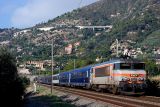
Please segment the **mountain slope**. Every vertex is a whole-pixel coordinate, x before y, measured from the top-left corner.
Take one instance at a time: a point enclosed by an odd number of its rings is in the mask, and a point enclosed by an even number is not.
[[[41,59],[50,59],[51,57],[50,45],[53,38],[54,42],[54,55],[62,55],[64,60],[69,60],[69,58],[75,58],[85,60],[94,60],[94,62],[97,57],[101,57],[105,60],[109,58],[114,51],[113,50],[111,54],[110,46],[115,42],[116,38],[120,41],[126,41],[130,40],[136,44],[128,44],[127,47],[133,49],[142,48],[144,52],[151,52],[153,48],[159,48],[160,46],[157,41],[160,41],[159,35],[160,25],[160,0],[102,0],[84,7],[65,14],[56,18],[45,23],[38,24],[26,31],[21,32],[17,33],[17,35],[12,41],[13,45],[12,46],[15,50],[17,54],[21,58],[26,60]],[[110,32],[105,30],[99,31],[94,31],[91,29],[84,29],[84,30],[76,28],[76,26],[95,26],[112,25],[113,27]],[[66,56],[65,48],[68,44],[72,44],[73,48],[72,49],[72,54]],[[81,44],[77,47],[73,45],[78,42]],[[48,28],[50,30],[44,30]],[[17,47],[19,51],[17,53]],[[147,44],[147,48],[143,48],[146,47],[146,46]],[[123,49],[120,50],[123,51]]]

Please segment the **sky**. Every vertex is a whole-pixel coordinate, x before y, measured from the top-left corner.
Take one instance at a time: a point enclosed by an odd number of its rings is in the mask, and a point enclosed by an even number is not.
[[[45,22],[56,17],[65,13],[86,5],[87,5],[99,0],[0,0],[0,28],[9,28],[13,27],[18,28],[22,28],[31,27],[38,23]]]

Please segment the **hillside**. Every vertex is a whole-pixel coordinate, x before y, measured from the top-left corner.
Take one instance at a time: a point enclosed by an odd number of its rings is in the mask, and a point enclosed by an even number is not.
[[[13,37],[13,35],[17,30],[18,32],[18,29],[12,28],[8,29],[0,29],[0,44],[2,45],[9,42],[6,41],[10,41]]]
[[[56,18],[45,23],[38,24],[31,28],[24,29],[18,32],[14,33],[14,38],[10,41],[12,42],[11,46],[15,52],[18,57],[17,57],[20,61],[33,60],[42,60],[51,59],[51,40],[54,39],[54,52],[55,60],[65,64],[65,62],[71,63],[70,59],[76,58],[79,62],[79,66],[77,63],[77,67],[78,67],[92,63],[95,63],[95,60],[101,59],[101,61],[108,60],[111,56],[115,56],[115,42],[117,38],[119,41],[119,52],[123,53],[124,49],[130,49],[133,57],[139,57],[139,54],[143,55],[147,57],[152,58],[153,57],[149,55],[156,51],[160,50],[160,43],[159,45],[160,37],[160,0],[101,0],[88,6],[83,7],[68,13],[66,13],[61,16],[56,17]],[[103,29],[94,29],[90,28],[86,29],[80,29],[76,26],[105,26],[108,25],[113,27],[109,30]]]

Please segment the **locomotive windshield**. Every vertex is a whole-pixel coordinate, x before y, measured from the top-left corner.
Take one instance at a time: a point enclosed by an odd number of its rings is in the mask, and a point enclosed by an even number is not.
[[[141,70],[145,69],[145,64],[143,63],[118,63],[114,64],[114,69],[132,69]]]
[[[131,63],[120,63],[120,69],[131,69]]]
[[[145,64],[143,63],[133,63],[133,69],[145,69]]]

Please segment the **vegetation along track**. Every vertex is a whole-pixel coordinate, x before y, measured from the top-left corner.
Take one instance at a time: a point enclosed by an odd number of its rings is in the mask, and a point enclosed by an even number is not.
[[[138,97],[136,97],[132,98],[134,97],[121,96],[117,96],[110,94],[99,93],[92,91],[83,90],[71,88],[65,87],[54,86],[53,88],[56,90],[65,92],[70,93],[77,95],[78,95],[89,98],[97,100],[104,102],[109,103],[120,106],[127,107],[160,107],[160,103],[157,101],[153,102],[155,101],[149,101],[149,100],[148,98],[147,100],[145,96],[143,101],[141,96],[140,98]],[[43,86],[50,87],[50,85],[44,85],[43,83]]]

